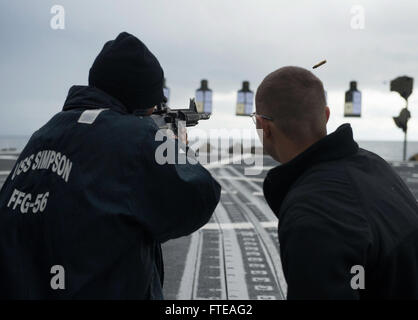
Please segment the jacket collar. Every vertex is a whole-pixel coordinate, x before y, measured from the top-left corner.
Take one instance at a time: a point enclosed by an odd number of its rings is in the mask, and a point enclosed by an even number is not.
[[[353,140],[353,134],[351,126],[347,123],[342,125],[334,132],[321,139],[306,150],[287,163],[278,166],[270,170],[267,175],[263,185],[264,195],[269,205],[278,218],[280,219],[279,215],[280,207],[286,195],[295,181],[309,168],[319,163],[340,159],[344,158],[357,152],[359,147],[357,143]]]
[[[87,86],[79,86],[77,85],[70,88],[65,102],[63,107],[63,111],[80,108],[87,109],[92,109],[107,108],[123,113],[128,113],[126,107],[118,100],[109,95],[103,91],[95,87]]]

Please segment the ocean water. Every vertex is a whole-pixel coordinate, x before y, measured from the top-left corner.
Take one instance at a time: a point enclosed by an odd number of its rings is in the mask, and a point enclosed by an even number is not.
[[[402,160],[403,156],[403,141],[358,141],[359,147],[366,149],[375,153],[386,160],[398,161]],[[412,156],[418,153],[418,141],[409,141],[407,145],[407,156],[406,161]]]
[[[0,136],[0,152],[5,150],[4,149],[14,148],[18,151],[20,151],[24,148],[28,141],[30,137],[28,136]]]
[[[402,160],[403,152],[403,141],[358,141],[359,145],[363,148],[373,152],[377,154],[383,158],[387,160],[394,161],[398,161]],[[5,148],[16,148],[17,151],[21,151],[29,140],[29,136],[0,136],[0,151]],[[409,141],[407,148],[407,159],[411,156],[418,153],[418,141]]]

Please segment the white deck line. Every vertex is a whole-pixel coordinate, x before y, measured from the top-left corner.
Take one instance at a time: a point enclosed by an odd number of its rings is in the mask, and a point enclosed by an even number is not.
[[[248,222],[242,222],[238,223],[209,223],[202,227],[201,230],[218,230],[219,228],[225,231],[226,230],[235,230],[250,229],[254,229],[254,225],[252,223]],[[277,227],[278,223],[277,221],[269,221],[265,222],[261,222],[260,225],[264,228],[268,228]]]
[[[197,260],[200,241],[200,233],[201,232],[197,231],[192,234],[189,249],[187,254],[185,266],[180,284],[179,289],[177,296],[177,300],[188,300],[192,299],[193,295],[194,287],[195,275]]]
[[[242,176],[244,177],[232,176],[224,175],[222,176],[217,176],[217,179],[235,180],[242,181],[262,182],[265,180],[261,178],[253,178]]]
[[[199,229],[196,233],[198,234],[197,253],[195,257],[194,264],[194,269],[192,273],[190,273],[190,277],[193,278],[192,295],[190,299],[195,300],[199,298],[197,298],[198,286],[198,282],[200,273],[200,269],[203,245],[203,235],[202,233]],[[187,273],[186,276],[187,278]]]
[[[265,246],[266,253],[266,257],[270,257],[272,261],[268,261],[274,276],[278,285],[282,290],[284,295],[284,299],[286,298],[287,286],[283,272],[282,268],[281,259],[278,251],[277,244],[274,244],[270,236],[264,228],[263,228],[258,220],[247,206],[243,205],[239,199],[236,195],[231,195],[232,198],[235,198],[236,203],[240,206],[244,214],[254,226],[260,237]],[[255,203],[260,201],[253,201],[258,198],[255,198],[248,189],[246,192],[245,187],[240,186],[237,182],[230,181],[231,185],[235,188],[242,193],[242,195],[248,198],[249,202]],[[224,168],[219,170],[221,174],[231,168]],[[228,187],[220,180],[220,184],[228,191]]]
[[[224,228],[227,226],[235,225],[230,220],[226,211],[220,201],[217,207],[215,213],[219,222],[219,226],[222,231],[224,243],[224,247],[225,261],[224,259],[226,273],[227,295],[229,300],[249,300],[249,294],[245,276],[245,271],[241,249],[239,245],[235,229],[231,228]]]
[[[18,155],[0,155],[0,160],[16,160],[18,159]]]
[[[215,211],[215,213],[213,216],[215,221],[218,226],[219,234],[218,233],[219,239],[219,263],[220,271],[221,293],[221,300],[225,300],[228,299],[227,285],[226,283],[227,279],[226,276],[225,257],[225,248],[224,250],[225,244],[224,233],[221,229],[220,223]]]

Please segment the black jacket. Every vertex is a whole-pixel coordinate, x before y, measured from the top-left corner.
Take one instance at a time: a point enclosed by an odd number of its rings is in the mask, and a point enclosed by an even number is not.
[[[44,126],[33,134],[0,192],[0,298],[39,299],[49,298],[56,299],[64,298],[145,299],[161,298],[162,264],[160,242],[186,235],[198,229],[209,220],[219,200],[221,187],[201,165],[181,164],[158,165],[155,158],[155,151],[163,142],[154,140],[158,128],[150,117],[138,117],[127,113],[125,107],[118,101],[96,88],[75,85],[70,91],[62,112],[58,113]],[[54,275],[50,270],[55,264],[65,269],[65,289],[52,289],[50,283]],[[105,108],[91,124],[80,123],[79,118],[87,109]]]
[[[416,200],[400,177],[382,158],[371,152],[361,149],[353,139],[351,127],[345,124],[310,147],[288,163],[272,169],[268,174],[264,183],[264,194],[270,206],[279,219],[279,234],[280,250],[284,274],[288,284],[288,299],[367,299],[418,298],[418,208]],[[365,289],[358,289],[357,285],[361,270],[354,266],[364,267]]]

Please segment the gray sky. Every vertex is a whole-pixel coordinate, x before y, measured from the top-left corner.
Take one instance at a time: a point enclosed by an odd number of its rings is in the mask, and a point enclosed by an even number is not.
[[[89,67],[105,42],[116,37],[119,32],[127,31],[139,37],[156,55],[164,69],[171,92],[171,106],[187,107],[188,98],[192,97],[202,78],[208,78],[210,88],[214,90],[213,119],[201,123],[201,128],[241,128],[252,126],[251,119],[234,116],[236,93],[243,80],[250,80],[253,91],[267,73],[285,65],[296,65],[308,68],[324,58],[328,63],[314,71],[324,82],[332,115],[329,125],[330,132],[343,122],[351,122],[357,139],[366,140],[383,139],[402,140],[402,131],[396,128],[391,117],[398,114],[404,103],[397,93],[389,92],[388,80],[404,74],[418,78],[418,2],[413,0],[393,1],[383,0],[354,2],[345,0],[290,1],[270,0],[200,0],[92,1],[45,1],[1,0],[0,5],[0,94],[0,134],[30,134],[42,125],[61,108],[69,87],[74,84],[86,84]],[[343,118],[344,91],[348,89],[349,80],[356,80],[363,95],[363,116],[360,120]],[[65,30],[54,30],[50,27],[51,7],[57,3],[65,8]],[[418,95],[416,91],[410,98],[410,108],[413,118],[410,122],[410,140],[418,140]],[[361,5],[365,10],[365,29],[351,29],[353,14],[349,11],[354,5]]]

